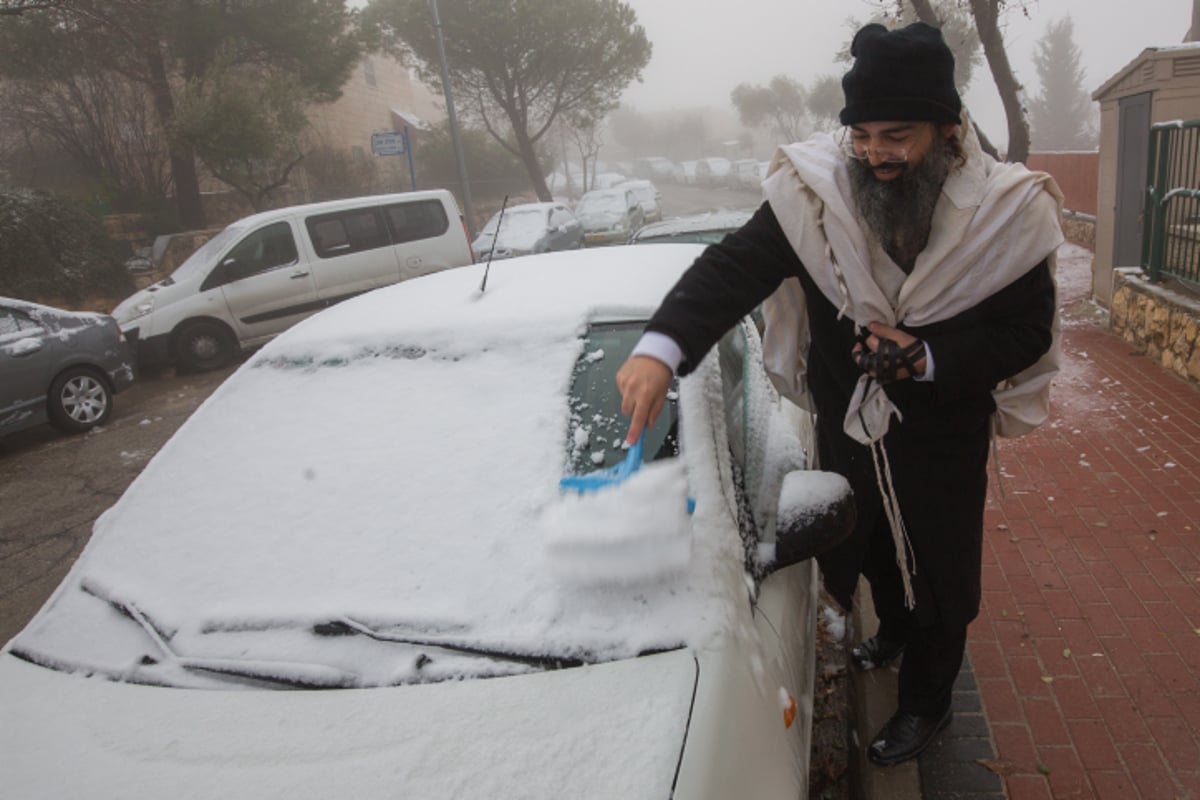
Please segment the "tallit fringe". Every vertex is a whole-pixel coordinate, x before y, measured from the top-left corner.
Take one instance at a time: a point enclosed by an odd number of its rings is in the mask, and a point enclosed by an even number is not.
[[[910,577],[916,574],[915,557],[900,510],[898,498],[895,493],[892,476],[885,446],[881,440],[871,442],[870,446],[878,487],[880,488],[884,511],[893,535],[897,564],[902,578],[905,596],[905,607],[911,611],[915,607],[915,600]]]

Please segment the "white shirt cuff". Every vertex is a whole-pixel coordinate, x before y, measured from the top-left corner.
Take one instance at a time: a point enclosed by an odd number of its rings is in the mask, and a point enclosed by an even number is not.
[[[684,359],[684,355],[681,349],[673,339],[665,334],[654,332],[645,332],[632,351],[631,356],[639,355],[652,357],[668,366],[673,374],[677,374],[680,365]]]
[[[933,354],[927,343],[925,343],[925,351],[926,365],[924,373],[918,376],[913,376],[915,381],[922,382],[930,382],[934,381],[935,367]]]

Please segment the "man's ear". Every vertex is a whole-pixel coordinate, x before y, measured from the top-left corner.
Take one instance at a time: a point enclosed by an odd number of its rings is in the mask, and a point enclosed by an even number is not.
[[[959,123],[940,123],[939,129],[942,136],[947,139],[952,138],[955,134]]]

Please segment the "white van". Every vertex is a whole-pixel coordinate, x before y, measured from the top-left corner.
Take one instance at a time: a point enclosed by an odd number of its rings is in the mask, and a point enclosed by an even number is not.
[[[150,367],[173,363],[188,371],[212,369],[227,363],[241,348],[257,347],[316,311],[363,292],[414,277],[474,262],[464,222],[452,194],[444,189],[339,200],[272,210],[238,220],[213,237],[164,280],[132,295],[111,312],[136,350],[139,364]]]

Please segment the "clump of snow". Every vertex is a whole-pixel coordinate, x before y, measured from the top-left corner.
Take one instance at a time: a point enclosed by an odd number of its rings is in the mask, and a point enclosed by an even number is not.
[[[835,473],[815,470],[790,472],[784,477],[779,506],[779,526],[783,528],[799,520],[814,517],[829,510],[850,492],[849,482],[843,477]]]
[[[560,503],[548,507],[541,518],[550,568],[563,579],[587,584],[657,581],[684,573],[691,558],[691,528],[687,510],[687,483],[682,462],[676,458],[645,465],[620,484],[589,493],[564,495]]]

